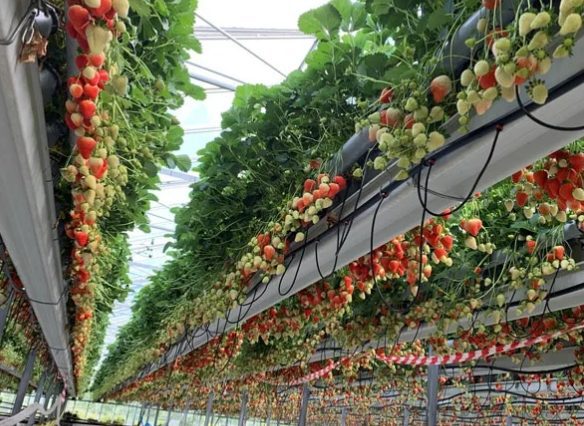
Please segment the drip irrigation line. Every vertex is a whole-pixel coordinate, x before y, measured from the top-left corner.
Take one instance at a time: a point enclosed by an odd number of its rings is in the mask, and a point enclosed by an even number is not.
[[[534,116],[525,106],[521,99],[520,94],[519,87],[517,84],[515,87],[515,91],[517,103],[522,112],[533,121],[542,126],[552,130],[565,131],[575,131],[584,130],[584,125],[574,126],[560,126],[544,122],[544,121]]]

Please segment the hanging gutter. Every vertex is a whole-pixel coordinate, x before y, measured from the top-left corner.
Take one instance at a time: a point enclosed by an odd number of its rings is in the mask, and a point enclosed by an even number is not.
[[[56,228],[56,217],[42,96],[39,79],[39,70],[37,64],[23,64],[18,61],[20,50],[20,39],[14,43],[0,48],[0,130],[0,232],[19,276],[24,284],[27,294],[55,363],[67,386],[68,394],[75,394],[66,310],[66,286],[60,261],[60,250]],[[11,1],[3,4],[0,20],[0,37],[5,38],[25,12],[29,2]]]
[[[316,267],[317,240],[319,267],[325,276],[331,272],[370,252],[370,246],[376,247],[418,226],[422,212],[414,180],[392,181],[398,168],[390,167],[366,184],[360,198],[355,193],[347,199],[340,222],[358,208],[359,213],[352,217],[352,228],[336,259],[337,233],[322,220],[309,230],[304,252],[298,250],[287,265],[287,272],[282,276],[272,277],[265,292],[263,285],[258,283],[251,290],[245,303],[227,313],[228,321],[223,318],[191,332],[182,340],[172,345],[161,359],[143,369],[138,378],[151,373],[207,343],[211,338],[226,331],[322,279]],[[485,115],[472,119],[468,133],[462,134],[455,130],[444,147],[432,155],[436,162],[432,169],[432,190],[455,197],[465,197],[489,153],[494,137],[496,124],[505,125],[491,162],[475,190],[480,192],[520,169],[565,146],[582,135],[580,131],[559,132],[537,125],[522,112],[516,104],[499,100]],[[521,99],[541,119],[560,126],[572,126],[584,123],[584,108],[578,108],[584,96],[584,40],[579,39],[574,48],[574,56],[557,63],[545,78],[550,95],[546,104],[538,107],[530,103],[525,90],[521,89]],[[453,201],[428,193],[428,207],[434,211],[442,211],[452,206]],[[375,215],[379,202],[381,190],[389,194]],[[450,129],[457,119],[456,115],[444,126]],[[363,139],[363,133],[352,137],[353,142]],[[286,290],[284,295],[280,294],[279,288]],[[131,383],[136,377],[124,382]]]

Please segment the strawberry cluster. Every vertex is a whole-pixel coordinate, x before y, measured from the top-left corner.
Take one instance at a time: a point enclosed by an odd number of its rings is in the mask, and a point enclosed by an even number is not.
[[[84,353],[92,327],[95,285],[91,277],[98,272],[97,257],[105,250],[98,226],[98,218],[104,215],[113,204],[115,193],[114,185],[108,184],[108,178],[120,186],[127,182],[127,172],[113,153],[114,144],[120,130],[116,125],[107,126],[108,115],[98,109],[99,95],[111,78],[106,66],[107,51],[114,38],[125,31],[124,23],[117,18],[128,16],[129,0],[68,0],[68,6],[66,27],[68,35],[78,42],[80,53],[74,58],[78,73],[67,80],[70,98],[66,102],[65,122],[75,136],[75,150],[72,161],[62,172],[64,179],[71,184],[72,190],[73,207],[66,228],[67,236],[73,240],[72,259],[70,268],[72,276],[71,294],[76,308],[72,350],[75,360],[75,374],[78,378],[83,372],[86,363]]]
[[[510,212],[515,205],[522,209],[525,216],[530,219],[535,212],[539,213],[541,220],[547,223],[555,219],[560,222],[566,222],[569,213],[581,214],[584,210],[584,152],[572,153],[566,150],[560,150],[553,153],[541,164],[521,170],[513,174],[512,181],[516,187],[515,200],[505,204]]]

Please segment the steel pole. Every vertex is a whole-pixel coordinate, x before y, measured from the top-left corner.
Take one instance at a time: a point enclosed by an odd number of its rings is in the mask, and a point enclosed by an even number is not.
[[[153,425],[153,426],[157,426],[158,419],[160,410],[160,406],[157,406],[154,420]]]
[[[29,384],[32,376],[34,364],[36,357],[36,348],[32,348],[28,353],[26,361],[25,367],[20,380],[16,397],[13,407],[12,411],[12,415],[18,414],[22,408],[23,403],[26,393]]]
[[[427,426],[437,426],[438,396],[439,365],[432,365],[428,367],[428,373],[427,377],[428,385],[427,417]]]
[[[300,414],[298,422],[298,426],[305,426],[307,421],[308,403],[309,405],[310,389],[308,383],[304,383],[302,390],[302,398],[300,410]]]
[[[347,412],[347,411],[346,407],[343,407],[341,411],[341,426],[346,426]]]
[[[181,420],[180,425],[184,425],[186,426],[188,418],[188,412],[190,408],[191,401],[189,400],[186,405],[184,410],[182,419]]]
[[[512,426],[513,424],[513,417],[510,415],[509,414],[506,418],[506,426]]]
[[[169,426],[170,419],[172,414],[172,408],[173,407],[169,408],[167,418],[165,424],[165,426]]]
[[[403,426],[408,426],[409,424],[409,420],[410,412],[408,407],[406,406],[404,406],[403,421]]]
[[[205,426],[209,426],[211,422],[211,419],[213,411],[214,393],[210,391],[208,398],[206,409],[205,423],[204,424]]]
[[[248,395],[246,391],[245,390],[242,394],[241,399],[241,405],[238,426],[246,426],[247,410]]]
[[[0,308],[0,344],[2,341],[3,337],[11,307],[14,299],[14,290],[11,284],[9,287],[7,299],[4,304]],[[2,246],[0,244],[0,251]]]
[[[48,380],[48,374],[46,370],[42,375],[39,381],[36,391],[34,399],[34,403],[39,403],[43,393],[46,384]],[[35,420],[36,412],[31,415],[28,420],[27,425],[33,425],[35,424]]]

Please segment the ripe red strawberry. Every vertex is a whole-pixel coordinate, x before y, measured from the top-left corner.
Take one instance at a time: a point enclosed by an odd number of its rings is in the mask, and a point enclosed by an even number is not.
[[[73,26],[77,30],[84,30],[89,23],[90,19],[89,11],[82,6],[78,5],[74,5],[69,8],[67,14],[69,20]]]
[[[109,12],[112,8],[112,0],[101,0],[101,4],[99,7],[95,8],[89,8],[89,10],[93,16],[97,18],[101,18],[105,16],[107,12]]]
[[[316,182],[312,179],[306,179],[304,183],[304,192],[312,192],[316,186]]]
[[[444,99],[450,92],[452,89],[452,82],[450,78],[446,75],[441,75],[434,78],[430,85],[430,89],[433,99],[435,103],[441,103]]]
[[[519,207],[524,207],[527,203],[528,199],[528,195],[526,192],[522,191],[518,191],[515,196],[516,202]]]
[[[72,97],[76,99],[80,98],[83,94],[83,87],[79,84],[75,84],[77,83],[70,85],[69,90],[70,93]]]
[[[482,220],[479,218],[473,218],[466,221],[465,227],[464,229],[471,235],[476,237],[482,228],[483,226]]]
[[[333,181],[340,186],[340,190],[342,190],[346,189],[347,185],[346,179],[342,176],[338,175],[333,178]]]
[[[276,253],[276,252],[275,248],[271,245],[266,245],[263,250],[263,253],[266,260],[271,261],[274,257]]]
[[[99,82],[97,83],[99,86],[102,90],[105,85],[109,80],[109,74],[106,69],[101,69],[98,71],[99,77]]]
[[[584,171],[584,153],[580,152],[581,153],[574,154],[570,156],[568,160],[569,162],[575,170],[579,173],[583,171]]]
[[[77,148],[84,159],[89,159],[97,143],[94,138],[82,136],[77,139],[76,144]]]
[[[485,90],[496,86],[497,82],[495,76],[496,66],[495,66],[491,68],[491,70],[486,74],[481,76],[477,79],[480,87]]]
[[[411,129],[413,126],[415,122],[414,116],[411,112],[404,117],[404,125],[406,129]]]
[[[319,189],[312,191],[313,198],[315,201],[322,198],[322,194]]]
[[[328,197],[332,199],[333,198],[341,191],[340,187],[337,183],[333,182],[332,181],[329,185],[329,188]]]
[[[379,98],[379,102],[382,103],[390,103],[393,97],[393,90],[391,87],[387,87],[382,90]]]
[[[564,258],[565,252],[565,247],[560,245],[553,247],[553,249],[552,250],[554,255],[557,260],[561,260]]]
[[[397,127],[400,122],[401,118],[401,114],[399,110],[395,108],[389,108],[384,110],[380,111],[380,123],[385,126],[392,127]]]
[[[489,10],[494,10],[494,9],[499,7],[500,5],[501,0],[482,0],[482,6]]]
[[[83,92],[85,96],[92,100],[98,99],[97,98],[99,94],[100,90],[98,86],[87,84],[86,83],[83,87]]]
[[[88,64],[89,63],[89,59],[86,54],[81,54],[75,57],[75,63],[78,69],[81,70],[85,68]]]
[[[518,183],[521,179],[523,175],[523,170],[520,170],[512,174],[511,178],[513,183]]]
[[[89,237],[87,232],[81,231],[75,231],[74,233],[75,239],[78,245],[82,247],[84,247],[87,245]]]
[[[96,107],[95,103],[91,100],[82,100],[79,104],[79,111],[83,116],[85,119],[89,119],[94,116],[96,111]]]
[[[536,241],[534,240],[528,240],[527,242],[526,240],[526,245],[527,251],[529,254],[533,254],[536,248]]]
[[[546,170],[539,170],[533,173],[533,179],[536,185],[537,185],[542,188],[544,188],[545,184],[547,181],[548,174]]]
[[[559,180],[554,178],[555,179],[548,179],[546,182],[545,186],[545,190],[552,199],[554,199],[558,197],[560,186],[560,182]]]
[[[444,235],[446,236],[442,237],[440,241],[441,243],[447,251],[450,251],[452,249],[453,245],[453,237],[450,235]]]
[[[95,67],[100,68],[102,67],[105,61],[105,56],[104,52],[99,54],[91,54],[88,59],[91,64]]]
[[[575,185],[569,182],[561,185],[559,189],[559,196],[563,199],[569,202],[569,201],[573,200],[573,196],[572,193],[575,189]]]

